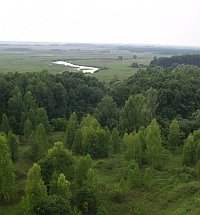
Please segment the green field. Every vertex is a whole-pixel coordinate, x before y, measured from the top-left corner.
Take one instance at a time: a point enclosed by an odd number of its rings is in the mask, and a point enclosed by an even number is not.
[[[138,69],[130,67],[133,62],[137,62],[139,64],[143,64],[146,68],[155,55],[155,54],[148,52],[132,52],[124,50],[119,50],[114,46],[102,47],[100,46],[96,47],[84,45],[80,46],[79,45],[75,46],[54,45],[54,46],[45,44],[41,46],[31,45],[33,46],[27,45],[20,46],[16,45],[0,45],[0,73],[11,72],[37,72],[43,69],[47,69],[49,72],[54,74],[63,72],[64,71],[76,71],[62,65],[58,65],[51,63],[57,60],[65,61],[84,66],[91,66],[101,68],[98,72],[94,74],[87,74],[97,78],[102,81],[108,82],[113,79],[124,79],[134,74]],[[122,61],[117,58],[120,56],[124,57]],[[137,55],[137,59],[133,59],[133,55]],[[165,55],[157,55],[157,57],[163,56]]]

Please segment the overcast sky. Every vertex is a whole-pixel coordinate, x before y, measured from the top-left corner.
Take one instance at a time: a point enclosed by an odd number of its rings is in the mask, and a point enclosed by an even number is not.
[[[32,41],[55,42],[73,42],[96,43],[120,43],[143,44],[183,45],[190,46],[200,46],[200,0],[1,0],[0,9],[0,41]]]

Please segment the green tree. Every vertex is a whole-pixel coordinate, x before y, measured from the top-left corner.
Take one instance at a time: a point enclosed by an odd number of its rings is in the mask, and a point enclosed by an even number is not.
[[[36,101],[33,97],[31,92],[29,91],[27,91],[23,97],[24,107],[25,105],[25,111],[29,111],[31,108],[35,110],[36,108],[37,110],[37,106]]]
[[[144,185],[150,189],[153,185],[154,183],[154,177],[152,169],[149,167],[145,169],[145,175],[144,173],[143,181]]]
[[[147,106],[149,110],[150,116],[150,121],[152,121],[155,117],[156,111],[158,104],[157,105],[158,96],[158,92],[155,88],[154,90],[152,87],[146,91],[147,95]]]
[[[25,196],[23,199],[23,204],[28,213],[33,214],[35,213],[35,206],[47,199],[47,188],[44,184],[44,182],[41,177],[41,169],[39,165],[35,163],[30,169],[28,173],[28,176],[25,187]]]
[[[62,142],[56,142],[54,145],[54,147],[48,150],[47,159],[49,159],[53,166],[54,172],[56,172],[59,174],[63,173],[69,181],[73,179],[74,175],[74,169],[75,159],[73,155],[72,156],[72,152],[65,148]]]
[[[0,201],[4,200],[9,201],[10,201],[11,196],[13,195],[14,189],[14,181],[15,179],[14,166],[12,162],[10,151],[5,137],[0,135],[0,175]]]
[[[72,147],[73,142],[74,142],[76,130],[77,130],[79,125],[78,122],[77,116],[75,112],[73,112],[69,119],[67,129],[66,136],[67,148],[71,149]]]
[[[50,129],[50,127],[48,117],[46,111],[42,106],[40,109],[39,107],[36,111],[35,122],[35,128],[37,128],[37,126],[41,123],[42,123],[45,129],[47,135],[48,133],[49,135]]]
[[[16,160],[18,158],[18,154],[19,142],[17,139],[16,135],[11,132],[13,131],[9,131],[8,134],[8,139],[7,137],[9,148],[10,146],[10,149],[12,160]]]
[[[38,141],[38,145],[42,146],[41,147],[41,154],[46,154],[48,146],[48,138],[46,132],[46,131],[43,124],[41,123],[37,126],[36,133],[36,140]]]
[[[43,157],[46,154],[48,145],[48,139],[46,133],[46,132],[42,123],[40,123],[37,127],[36,132],[34,131],[33,130],[29,138],[30,147],[33,160],[36,161],[37,161]]]
[[[152,165],[152,169],[154,167],[160,167],[162,164],[162,147],[161,132],[158,124],[155,119],[153,120],[152,120],[151,124],[147,127],[146,132],[145,139],[146,145],[146,149],[145,153],[146,157],[148,163]]]
[[[119,135],[119,130],[118,132],[117,128],[113,128],[111,136],[113,144],[114,153],[116,154],[116,153],[120,152],[121,146],[121,139]]]
[[[27,120],[25,122],[23,131],[25,139],[26,139],[27,142],[33,130],[33,125],[29,118],[27,118]]]
[[[33,212],[34,210],[34,215],[70,215],[81,215],[78,213],[74,213],[71,211],[71,207],[69,203],[64,198],[59,195],[49,195],[48,197],[44,199],[40,202],[38,202],[35,206],[34,204]]]
[[[21,132],[20,128],[21,129],[19,125],[21,121],[21,114],[24,110],[24,103],[22,99],[22,94],[18,86],[15,86],[11,93],[12,97],[8,100],[9,116],[10,126],[13,130],[15,132],[13,133],[20,134]]]
[[[197,163],[200,159],[200,141],[198,141],[196,151],[196,161]]]
[[[53,89],[54,96],[55,102],[54,113],[54,117],[57,118],[59,117],[66,118],[67,106],[66,98],[67,96],[66,91],[64,87],[61,83],[59,83],[55,85]]]
[[[141,145],[138,134],[135,131],[132,135],[132,133],[128,135],[125,134],[123,140],[126,149],[125,150],[125,158],[128,160],[134,160],[140,165],[141,165],[142,157],[142,150]]]
[[[143,96],[139,94],[134,96],[129,96],[129,97],[125,104],[123,108],[121,109],[120,114],[119,128],[122,134],[133,132],[134,130],[138,131],[138,130],[142,124],[142,120],[141,111],[143,106],[144,100],[144,96]]]
[[[139,66],[137,62],[133,62],[131,66],[131,67],[135,68],[139,68]]]
[[[142,179],[141,171],[137,163],[135,161],[135,165],[134,169],[129,169],[127,178],[128,184],[131,188],[137,187],[141,185]]]
[[[192,154],[193,150],[192,149],[192,145],[194,141],[193,135],[191,133],[186,140],[185,144],[184,142],[183,151],[183,164],[187,166],[188,166],[192,163],[192,159],[193,155]]]
[[[94,113],[94,117],[99,121],[102,127],[109,126],[107,127],[111,130],[115,127],[116,127],[119,117],[119,109],[118,111],[117,104],[112,100],[114,99],[110,96],[107,95],[102,98],[101,102],[99,102],[96,108]]]
[[[38,141],[36,141],[36,131],[35,133],[34,129],[29,137],[28,141],[30,145],[30,149],[31,157],[33,160],[34,161],[38,161],[40,158],[39,153],[40,155],[40,146],[38,145]]]
[[[81,149],[82,145],[81,146],[82,142],[82,131],[81,129],[77,129],[75,135],[75,137],[73,142],[72,149],[73,153],[78,154],[82,154],[82,147]]]
[[[175,150],[180,143],[180,133],[178,121],[175,119],[171,122],[168,136],[168,145],[170,149]]]
[[[200,179],[200,161],[199,159],[196,165],[196,169],[197,175]]]
[[[50,195],[55,195],[60,196],[65,199],[68,203],[70,206],[70,200],[72,196],[72,194],[70,190],[70,182],[67,180],[66,179],[64,174],[62,173],[57,177],[56,181],[54,178],[51,182],[50,185],[50,189],[49,191]]]
[[[83,118],[80,124],[81,129],[83,126],[90,127],[91,126],[95,129],[97,129],[99,127],[100,129],[101,126],[97,119],[89,114],[87,116]]]
[[[2,116],[2,126],[1,127],[3,132],[7,135],[8,135],[8,133],[11,129],[9,125],[9,121],[7,115],[4,113]]]

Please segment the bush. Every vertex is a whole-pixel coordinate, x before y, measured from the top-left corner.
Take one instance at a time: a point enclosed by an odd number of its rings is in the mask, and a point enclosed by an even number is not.
[[[98,205],[97,195],[97,191],[94,189],[89,189],[89,188],[85,186],[86,187],[82,187],[76,191],[75,196],[75,201],[78,207],[81,212],[89,214],[91,213],[92,214],[96,213]]]
[[[131,67],[134,68],[139,68],[139,66],[137,62],[135,63],[136,62],[132,63]]]
[[[109,193],[109,196],[110,200],[115,201],[113,202],[121,203],[123,200],[123,193],[117,188],[115,187],[111,189]]]
[[[70,215],[72,214],[70,205],[69,204],[65,199],[60,196],[55,195],[51,195],[46,199],[36,205],[35,205],[34,209],[33,214],[38,215],[66,215],[66,214]]]

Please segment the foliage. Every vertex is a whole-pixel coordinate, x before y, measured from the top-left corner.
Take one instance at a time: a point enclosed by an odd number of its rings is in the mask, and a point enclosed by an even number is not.
[[[69,149],[73,148],[72,147],[73,142],[74,142],[76,130],[77,130],[79,125],[76,113],[74,112],[73,112],[69,119],[67,128],[66,137],[66,143],[68,144],[66,144]]]
[[[29,171],[28,173],[28,177],[26,182],[25,191],[25,196],[23,200],[23,203],[26,210],[32,214],[33,212],[33,215],[36,209],[37,209],[37,205],[41,203],[43,201],[47,199],[47,189],[45,185],[44,186],[44,181],[42,180],[40,172],[41,170],[39,165],[35,163]]]
[[[12,160],[16,160],[18,158],[18,154],[19,142],[17,139],[16,135],[15,135],[10,131],[8,132],[8,136],[7,138],[8,144],[10,148],[10,151]]]
[[[196,65],[200,67],[200,62],[199,64],[200,59],[200,55],[193,55],[195,54],[191,55],[187,54],[188,55],[183,55],[175,56],[169,57],[171,58],[163,57],[157,58],[150,62],[150,67],[160,66],[167,67],[171,67],[174,63],[183,64],[189,64]]]
[[[51,195],[36,204],[33,209],[34,213],[34,214],[39,215],[64,215],[69,214],[67,215],[72,215],[72,213],[70,205],[63,197],[56,195]]]
[[[98,206],[98,204],[97,193],[95,189],[88,189],[87,185],[82,187],[76,190],[75,197],[75,201],[78,207],[83,213],[84,214],[92,214],[96,213]]]
[[[0,135],[0,186],[0,201],[7,200],[5,201],[10,201],[11,196],[12,197],[14,190],[14,181],[15,179],[14,166],[12,162],[11,156],[8,144],[6,139],[4,136]]]
[[[180,143],[180,133],[178,121],[175,119],[171,122],[168,136],[168,146],[171,150],[175,150]]]
[[[158,167],[162,166],[162,147],[161,132],[158,124],[155,119],[153,120],[152,120],[151,124],[147,127],[146,132],[145,138],[146,148],[145,153],[147,161],[151,166],[152,164],[152,168],[154,167]]]
[[[53,166],[54,172],[56,172],[59,174],[63,173],[69,181],[73,179],[74,175],[74,167],[75,159],[73,155],[72,156],[72,152],[65,148],[62,142],[56,142],[53,148],[49,149],[47,155],[46,154],[47,159],[51,162]]]

